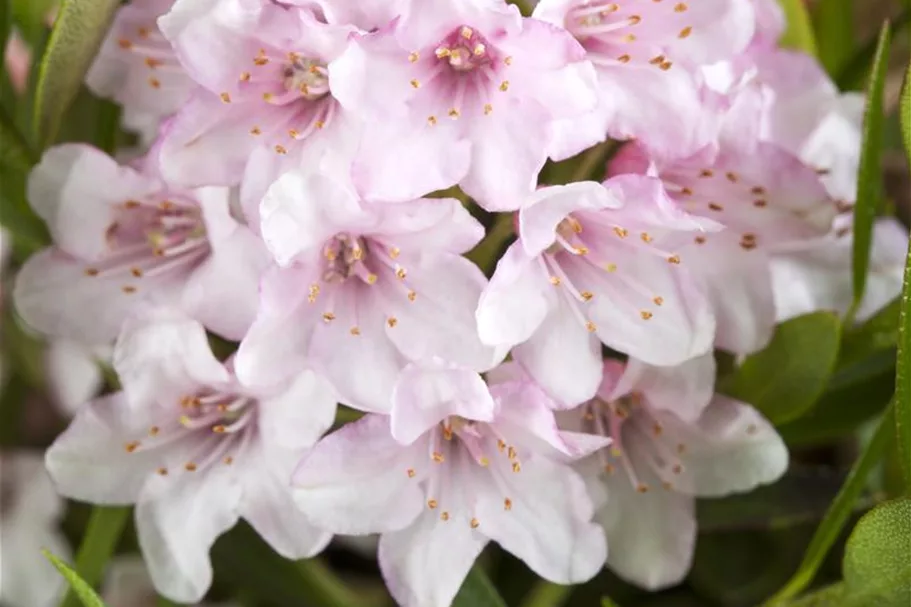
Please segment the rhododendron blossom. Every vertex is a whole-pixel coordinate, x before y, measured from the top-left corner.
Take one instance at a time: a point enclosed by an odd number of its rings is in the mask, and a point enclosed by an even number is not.
[[[674,585],[682,579],[690,567],[696,536],[695,497],[717,497],[747,490],[777,480],[787,468],[788,454],[784,444],[771,425],[751,406],[713,393],[714,362],[710,354],[676,367],[653,367],[632,359],[625,365],[617,361],[605,361],[603,381],[595,398],[573,412],[564,414],[565,427],[609,436],[612,442],[578,467],[589,483],[605,484],[607,499],[598,509],[595,519],[604,529],[610,549],[607,565],[625,579],[651,589]]]
[[[240,182],[248,162],[252,162],[245,186],[252,189],[251,197],[257,200],[284,170],[352,153],[356,142],[357,124],[334,98],[328,65],[342,53],[354,28],[343,24],[326,24],[318,19],[312,8],[286,6],[271,2],[251,7],[243,7],[243,0],[222,0],[212,3],[181,0],[161,22],[166,36],[173,42],[179,60],[191,78],[200,85],[167,128],[161,142],[160,159],[163,174],[177,183],[193,186],[217,184],[232,185]]]
[[[17,277],[14,295],[19,313],[31,326],[50,335],[66,337],[94,346],[114,340],[123,321],[141,302],[158,301],[180,306],[212,330],[229,338],[240,338],[252,322],[256,307],[257,281],[268,260],[262,243],[231,215],[227,188],[178,189],[170,187],[155,175],[119,165],[101,151],[82,145],[69,144],[49,149],[29,180],[29,199],[36,212],[47,221],[56,245],[31,258]]]
[[[706,301],[689,274],[689,266],[677,251],[683,243],[718,228],[716,224],[686,215],[667,195],[657,179],[641,176],[623,176],[600,184],[589,182],[543,188],[525,201],[519,215],[519,240],[506,252],[480,302],[477,313],[481,338],[487,343],[513,346],[512,355],[555,399],[571,406],[592,397],[601,380],[601,343],[656,364],[676,364],[710,349],[715,326]]]
[[[594,72],[583,60],[583,50],[565,31],[534,19],[522,18],[517,7],[487,0],[410,0],[397,21],[375,32],[356,38],[345,54],[332,66],[335,93],[345,106],[370,118],[353,170],[356,184],[365,198],[383,200],[411,200],[433,190],[458,184],[484,207],[493,210],[516,208],[524,195],[534,189],[537,174],[544,165],[553,122],[595,107]],[[582,140],[566,144],[579,153],[588,143]]]
[[[171,601],[203,605],[292,604],[439,607],[475,602],[580,605],[608,595],[631,607],[653,602],[616,581],[671,593],[686,604],[724,603],[734,596],[707,575],[751,581],[737,592],[740,602],[790,602],[812,578],[799,572],[776,594],[772,576],[742,576],[742,558],[717,566],[720,542],[695,552],[696,537],[721,527],[774,527],[769,498],[802,504],[814,487],[793,482],[805,468],[871,444],[862,417],[887,436],[901,404],[888,360],[900,335],[895,313],[908,281],[908,196],[879,175],[857,175],[871,128],[862,94],[839,87],[864,72],[867,27],[857,27],[853,59],[827,3],[735,0],[149,0],[63,3],[48,41],[27,0],[13,0],[2,116],[0,263],[0,439],[3,469],[1,603],[16,607],[52,607],[62,590],[38,548],[69,556],[59,531],[81,543],[75,569],[112,607]],[[782,479],[786,480],[748,502],[751,522],[695,517],[699,500],[746,492]],[[12,456],[24,445],[43,448],[52,485]],[[856,414],[829,419],[845,394],[864,394]],[[80,505],[62,517],[60,496],[97,505],[89,519]],[[776,538],[760,558],[776,559],[792,538]],[[789,454],[783,438],[827,447]],[[895,87],[886,85],[881,100],[890,125]],[[809,6],[812,32],[792,20]],[[816,39],[818,54],[796,48]]]
[[[504,353],[479,341],[473,312],[486,281],[479,269],[460,255],[479,241],[483,229],[454,199],[427,199],[392,205],[362,203],[350,185],[311,173],[289,173],[276,182],[265,198],[261,209],[263,235],[281,267],[272,269],[263,280],[261,311],[238,353],[238,372],[252,382],[293,374],[310,365],[331,379],[345,403],[369,411],[388,411],[390,392],[400,370],[407,361],[439,356],[482,372],[495,365]],[[247,359],[246,347],[273,353],[267,358]]]
[[[133,0],[130,4],[120,7],[96,60],[86,77],[86,83],[93,92],[104,97],[110,97],[124,106],[123,120],[126,126],[143,134],[144,139],[154,140],[161,121],[177,112],[187,100],[194,84],[178,61],[174,50],[158,28],[157,18],[170,10],[175,0]]]
[[[776,248],[823,236],[830,230],[837,208],[814,170],[775,144],[737,139],[724,131],[715,145],[708,146],[691,156],[670,161],[648,161],[648,152],[634,144],[625,147],[611,163],[610,170],[614,173],[658,174],[673,200],[689,213],[719,222],[726,228],[716,233],[695,235],[680,254],[694,262],[692,268],[710,301],[717,322],[716,345],[739,354],[761,349],[771,337],[776,318],[772,285],[770,253]]]
[[[634,137],[642,140],[658,153],[676,155],[694,151],[706,137],[701,117],[704,101],[699,92],[698,67],[730,58],[745,47],[753,33],[752,9],[749,0],[702,0],[690,2],[656,2],[652,0],[541,0],[535,9],[533,16],[566,28],[585,49],[585,56],[597,69],[599,98],[597,109],[586,114],[578,114],[560,122],[555,154],[559,158],[569,157],[578,151],[572,143],[582,138],[587,146],[604,140],[608,134],[619,139]]]
[[[87,404],[47,453],[47,465],[58,490],[65,495],[100,504],[135,504],[138,537],[155,586],[166,596],[182,602],[197,602],[211,585],[212,571],[207,552],[216,538],[243,517],[279,552],[288,558],[302,558],[319,552],[329,540],[329,534],[313,526],[305,515],[293,507],[286,480],[298,458],[332,422],[336,398],[320,378],[304,373],[288,384],[253,391],[236,380],[229,362],[223,365],[210,353],[202,326],[168,310],[141,310],[127,322],[115,348],[114,365],[125,389]]]
[[[324,438],[304,459],[294,474],[295,500],[317,523],[342,534],[381,532],[378,561],[394,599],[406,607],[438,607],[449,605],[477,555],[491,539],[526,562],[535,572],[552,581],[565,584],[587,580],[599,570],[606,556],[603,538],[589,521],[593,509],[581,479],[566,464],[608,443],[604,439],[558,430],[549,405],[541,392],[515,381],[488,388],[476,373],[435,362],[405,367],[395,386],[390,417],[369,415]]]

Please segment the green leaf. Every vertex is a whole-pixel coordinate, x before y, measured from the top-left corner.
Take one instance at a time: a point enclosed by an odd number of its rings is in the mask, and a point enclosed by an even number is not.
[[[0,193],[0,201],[3,211],[0,215],[0,224],[8,229],[12,238],[26,254],[42,247],[49,239],[43,222],[32,212],[25,199],[25,185],[27,177],[35,161],[36,157],[4,108],[0,105],[0,179],[3,183]]]
[[[781,45],[785,47],[798,49],[815,56],[817,51],[816,43],[811,21],[804,0],[779,0],[786,17],[787,27],[780,41]]]
[[[849,596],[862,596],[868,605],[880,605],[884,607],[891,605],[906,607],[911,604],[911,509],[911,499],[902,499],[883,504],[869,512],[858,522],[847,543],[843,566],[843,572]]]
[[[606,597],[602,597],[601,602],[601,607],[620,607],[619,604],[614,601],[608,597],[604,596]]]
[[[863,492],[867,478],[871,470],[882,458],[893,436],[894,420],[891,409],[882,418],[872,438],[853,465],[840,491],[833,501],[813,537],[798,569],[785,586],[768,601],[767,605],[776,605],[799,594],[811,583],[826,555],[837,539],[854,508],[857,501]]]
[[[837,76],[836,83],[841,90],[860,90],[864,85],[865,78],[868,73],[878,45],[878,39],[874,38],[865,43],[854,55]],[[907,0],[906,8],[893,18],[890,24],[891,37],[897,38],[901,32],[908,28],[911,22],[911,0]]]
[[[246,522],[242,522],[217,540],[211,551],[216,576],[222,576],[245,594],[261,600],[265,604],[281,607],[288,605],[306,605],[314,607],[375,607],[385,604],[385,591],[378,597],[359,592],[345,583],[317,559],[309,559],[296,562],[280,557]]]
[[[906,74],[900,102],[900,121],[903,140],[910,167],[911,165],[911,63],[909,63]]]
[[[911,495],[911,245],[910,243],[904,274],[904,278],[899,325],[898,354],[896,362],[895,403],[896,444],[899,462],[904,476],[906,493]]]
[[[29,146],[25,139],[18,131],[12,119],[6,112],[4,108],[0,105],[0,167],[8,171],[27,175],[37,160],[36,156]]]
[[[113,554],[129,516],[130,508],[126,507],[107,507],[95,506],[92,510],[88,525],[77,555],[75,569],[86,585],[93,586],[99,582],[107,564]],[[78,607],[81,599],[78,588],[72,587],[61,603],[61,607]]]
[[[813,13],[819,59],[829,74],[836,75],[853,54],[854,34],[853,0],[820,0],[814,8]]]
[[[37,140],[43,148],[54,140],[64,114],[81,87],[84,77],[98,50],[120,0],[63,0],[46,50],[42,58],[37,87],[34,120],[34,126]]]
[[[882,161],[884,113],[884,88],[886,79],[891,38],[888,21],[882,27],[874,60],[872,73],[868,84],[856,201],[854,209],[854,230],[852,263],[853,277],[853,304],[847,315],[846,325],[850,326],[862,299],[866,286],[873,227],[882,196]]]
[[[561,585],[544,580],[539,580],[531,589],[522,601],[522,607],[561,607],[566,604],[574,588],[573,586]]]
[[[67,581],[70,587],[70,591],[76,596],[83,607],[105,607],[105,604],[88,583],[81,578],[77,573],[56,556],[46,550],[41,550],[44,555],[62,575]]]
[[[469,572],[453,602],[451,607],[506,607],[506,603],[499,595],[496,589],[484,571],[476,564]]]
[[[748,357],[740,367],[724,381],[721,390],[731,396],[752,404],[776,425],[796,419],[813,406],[823,392],[834,369],[838,353],[840,337],[840,321],[833,313],[819,312],[792,319],[778,326],[768,347],[762,351]]]

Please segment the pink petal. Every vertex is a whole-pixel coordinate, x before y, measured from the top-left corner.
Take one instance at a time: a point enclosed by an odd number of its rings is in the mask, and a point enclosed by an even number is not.
[[[449,607],[472,565],[488,541],[480,532],[471,529],[468,521],[457,520],[441,521],[434,511],[426,509],[410,526],[398,531],[383,534],[380,539],[378,557],[383,577],[389,590],[396,602],[404,607]]]
[[[176,407],[183,396],[194,393],[198,387],[224,385],[231,380],[229,373],[211,352],[204,327],[175,310],[166,308],[145,307],[125,321],[114,350],[113,364],[131,403],[158,403],[167,408]]]
[[[572,313],[567,307],[572,304],[561,300],[560,304],[553,308],[530,339],[514,348],[512,353],[514,358],[542,388],[558,401],[566,405],[578,404],[590,399],[595,393],[601,381],[602,360],[600,343]]]
[[[286,267],[296,255],[319,256],[326,240],[341,231],[372,223],[365,215],[357,195],[343,180],[313,172],[291,172],[282,176],[268,189],[259,209],[263,238],[278,263]]]
[[[391,429],[393,437],[402,444],[411,444],[432,428],[450,416],[457,416],[465,419],[488,422],[493,420],[498,407],[480,376],[472,371],[452,365],[438,363],[421,365],[410,364],[402,370],[395,385],[391,413]]]
[[[151,409],[144,410],[131,407],[123,393],[118,393],[95,400],[83,406],[67,429],[59,436],[46,453],[45,464],[59,493],[76,499],[100,504],[119,505],[135,503],[144,485],[161,463],[160,454],[153,450],[140,449],[132,453],[126,451],[125,446],[133,437],[145,435],[156,420]]]
[[[116,337],[122,323],[145,299],[141,292],[125,292],[123,283],[115,278],[91,277],[86,274],[87,264],[55,249],[47,249],[31,257],[17,274],[13,295],[16,309],[25,322],[43,333],[88,344],[108,343]],[[157,291],[156,300],[178,303],[177,287],[172,283],[157,285],[149,291]]]
[[[211,585],[213,573],[208,553],[218,536],[234,526],[237,521],[242,488],[232,471],[227,466],[210,469],[200,476],[187,472],[174,476],[154,475],[145,488],[136,507],[135,514],[139,544],[157,592],[174,601],[192,603],[200,601]]]
[[[696,537],[696,525],[693,498],[673,491],[655,490],[640,494],[625,475],[619,474],[605,480],[609,502],[596,514],[596,520],[604,529],[610,549],[607,559],[608,566],[622,578],[650,590],[655,590],[675,585],[685,577],[690,568]],[[660,481],[650,486],[660,487]],[[649,478],[649,482],[657,480]]]
[[[321,440],[304,458],[294,473],[292,481],[296,502],[313,522],[330,531],[338,533],[360,534],[401,529],[413,523],[425,507],[423,493],[417,483],[419,477],[409,478],[408,468],[416,469],[416,474],[422,472],[412,453],[392,438],[388,416],[368,415],[357,421],[350,423]]]
[[[130,168],[122,167],[101,151],[83,144],[64,144],[49,149],[29,176],[28,199],[38,215],[46,221],[56,244],[67,253],[86,260],[96,260],[107,252],[106,233],[114,218],[114,205],[151,194],[160,189],[161,185],[154,180],[140,175]]]
[[[387,319],[384,333],[406,358],[416,361],[439,357],[479,372],[489,370],[505,356],[504,349],[485,345],[480,340],[474,313],[486,281],[480,270],[471,262],[461,257],[446,254],[438,256],[428,256],[418,259],[418,265],[407,264],[407,285],[417,294],[412,302],[398,285],[388,288],[393,278],[386,279],[381,285],[387,308],[398,321],[391,327]]]
[[[277,553],[288,559],[310,558],[322,551],[331,538],[331,534],[316,527],[294,502],[290,479],[299,451],[264,446],[254,454],[249,451],[243,463],[246,468],[243,485],[243,495],[239,504],[239,512]]]
[[[289,449],[304,449],[313,445],[332,425],[335,419],[337,399],[334,391],[325,379],[310,371],[302,371],[285,386],[259,397],[258,426],[265,442]]]
[[[524,249],[528,255],[539,255],[555,242],[557,228],[561,221],[573,212],[580,211],[594,211],[610,208],[618,208],[622,206],[622,202],[603,186],[595,182],[586,181],[560,186],[553,186],[539,189],[524,201],[522,209],[519,214],[520,239]]]
[[[633,358],[628,359],[624,373],[617,384],[606,398],[610,400],[616,400],[635,391],[644,395],[649,407],[674,413],[678,417],[687,421],[696,421],[714,397],[715,360],[712,353],[708,353],[675,366],[659,367],[645,364]]]
[[[581,583],[592,578],[603,566],[607,551],[603,535],[594,524],[587,522],[592,514],[592,506],[581,478],[567,466],[556,464],[543,457],[534,457],[523,463],[520,473],[516,473],[509,469],[505,458],[496,458],[492,465],[501,467],[497,485],[480,494],[477,504],[477,518],[480,524],[479,530],[525,562],[536,573],[550,581],[561,584]],[[505,510],[503,492],[511,501],[511,508]]]
[[[545,319],[551,306],[556,305],[552,291],[547,289],[546,276],[535,258],[525,253],[521,242],[515,242],[498,261],[496,271],[481,296],[476,313],[479,336],[484,343],[495,345],[514,345],[529,339]]]

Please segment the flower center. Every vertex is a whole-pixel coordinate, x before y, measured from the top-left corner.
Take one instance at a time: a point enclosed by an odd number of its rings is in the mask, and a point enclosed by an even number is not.
[[[367,263],[368,251],[366,243],[362,237],[356,237],[345,234],[338,234],[332,238],[324,245],[323,254],[325,259],[323,276],[323,280],[328,283],[337,283],[342,282],[352,275],[364,276],[367,282],[375,282],[377,277],[367,269]]]
[[[458,72],[469,72],[490,64],[495,60],[492,52],[483,36],[468,26],[462,26],[445,38],[435,52],[437,58],[442,62],[447,62],[452,69]]]
[[[250,397],[208,389],[180,398],[179,405],[181,413],[176,419],[169,415],[160,424],[151,426],[145,436],[126,443],[124,447],[128,454],[144,451],[158,450],[162,459],[161,466],[156,469],[160,476],[167,476],[172,466],[181,466],[186,473],[202,470],[217,464],[231,465],[249,442],[255,419],[256,401]]]
[[[158,202],[129,200],[115,210],[115,220],[108,226],[105,237],[109,252],[100,263],[85,268],[85,274],[90,277],[125,279],[130,282],[121,288],[126,294],[138,291],[136,285],[132,284],[135,279],[152,278],[184,270],[209,254],[210,248],[200,210],[192,201],[176,198],[162,200]]]
[[[422,466],[421,477],[415,480],[426,480],[425,492],[427,497],[427,507],[431,510],[440,510],[440,519],[445,522],[450,520],[454,513],[467,519],[471,528],[477,528],[480,524],[479,519],[462,510],[472,510],[478,496],[472,494],[471,486],[462,482],[469,466],[478,466],[490,469],[490,474],[520,473],[522,466],[517,449],[511,445],[489,424],[453,416],[444,420],[430,433],[429,448],[430,470]],[[510,497],[504,495],[503,508],[507,511],[512,509],[513,503]],[[408,468],[406,472],[409,478],[415,479],[418,475],[416,468]],[[502,456],[502,460],[490,459],[498,455]]]
[[[296,92],[303,98],[307,100],[317,100],[329,94],[328,71],[324,63],[315,59],[303,57],[292,53],[290,63],[286,64],[283,70],[283,82],[285,89],[289,92]]]
[[[599,452],[604,471],[612,476],[620,466],[638,492],[647,493],[651,487],[640,479],[635,467],[646,466],[660,479],[664,489],[673,489],[675,478],[683,472],[682,456],[686,451],[686,444],[682,442],[672,446],[663,426],[653,414],[640,393],[635,392],[611,402],[596,398],[582,408],[584,426],[590,432],[612,438],[612,445]],[[628,451],[630,442],[635,442],[637,446],[635,463],[631,458]]]

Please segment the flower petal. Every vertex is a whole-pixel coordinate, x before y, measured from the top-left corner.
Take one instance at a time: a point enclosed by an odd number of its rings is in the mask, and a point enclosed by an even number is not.
[[[596,337],[587,330],[568,308],[572,304],[560,299],[560,304],[553,308],[530,339],[512,349],[513,358],[527,371],[531,377],[555,399],[567,405],[582,403],[594,395],[601,381],[602,365],[601,347]]]
[[[481,377],[475,372],[453,365],[439,363],[421,365],[409,364],[400,373],[393,392],[393,404],[391,412],[391,431],[394,438],[402,444],[411,444],[434,426],[450,416],[456,416],[467,419],[488,422],[493,420],[497,406]]]
[[[426,510],[409,526],[401,530],[383,534],[379,541],[378,559],[384,580],[396,602],[404,607],[449,607],[475,560],[488,541],[483,535],[472,529],[466,521],[441,521],[434,511]]]
[[[411,524],[425,507],[423,493],[419,487],[417,477],[411,478],[408,473],[409,468],[414,469],[416,475],[420,472],[416,457],[410,458],[410,451],[417,448],[404,447],[392,438],[389,418],[381,415],[367,415],[361,419],[348,424],[324,438],[308,452],[292,476],[295,501],[314,523],[334,533],[363,534],[401,529]]]
[[[563,584],[581,583],[593,577],[603,566],[607,551],[604,537],[593,523],[586,522],[592,517],[592,506],[581,478],[568,466],[557,464],[543,457],[531,457],[517,474],[512,471],[506,458],[495,458],[492,466],[500,466],[497,485],[479,495],[477,505],[477,517],[480,523],[479,530],[525,562],[536,573],[553,582]],[[511,501],[509,509],[504,507],[504,494]]]
[[[621,474],[607,479],[608,502],[596,513],[596,520],[604,529],[610,549],[607,559],[608,566],[622,578],[650,590],[654,590],[674,585],[683,579],[690,568],[696,537],[695,505],[692,497],[671,491],[655,490],[645,493],[638,493],[629,480]],[[651,486],[660,488],[660,482]]]
[[[140,546],[156,590],[171,600],[187,603],[194,603],[202,599],[212,582],[213,573],[209,552],[217,537],[232,527],[237,521],[242,488],[232,470],[226,466],[207,470],[202,476],[187,472],[165,476],[155,475],[146,487],[135,509],[136,526]]]

